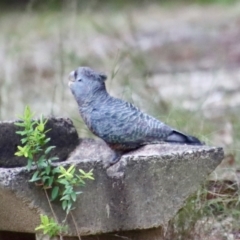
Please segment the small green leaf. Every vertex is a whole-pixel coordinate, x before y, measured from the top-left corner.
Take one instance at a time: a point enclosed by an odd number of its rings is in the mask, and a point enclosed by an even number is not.
[[[29,140],[26,138],[22,138],[21,141],[22,144],[24,144]]]
[[[61,173],[63,173],[57,178],[65,178],[69,180],[73,178],[73,175],[75,170],[75,166],[73,165],[72,165],[66,170],[64,167],[60,166],[59,168]]]
[[[45,169],[47,175],[49,175],[49,174],[51,170],[51,167],[52,166],[48,165],[47,166]]]
[[[59,191],[59,187],[57,186],[55,186],[52,190],[51,195],[51,199],[52,201],[56,199],[58,196]]]
[[[94,180],[93,173],[93,169],[92,169],[88,172],[86,172],[81,169],[79,169],[80,174],[81,174],[78,178],[82,180],[82,178],[87,179],[89,179]],[[82,183],[85,184],[84,180]]]
[[[71,172],[75,171],[75,167],[76,166],[72,165],[68,168],[67,172],[69,173],[73,173]]]
[[[71,195],[72,200],[73,200],[75,203],[76,199],[77,196],[75,192],[72,192]]]
[[[23,122],[15,122],[14,125],[24,127],[25,125],[25,123]]]
[[[48,176],[43,176],[42,179],[45,183],[50,177]]]
[[[22,136],[27,134],[29,132],[25,131],[16,131],[16,135],[17,134]]]
[[[39,171],[36,171],[33,175],[31,179],[30,178],[29,182],[34,182],[40,180],[39,176],[38,178]]]
[[[50,160],[48,161],[55,161],[60,159],[57,157],[52,157],[48,159]]]
[[[65,199],[62,203],[62,209],[65,210],[66,210],[67,206],[67,201]]]
[[[51,150],[55,148],[55,146],[51,146],[49,147],[45,150],[45,154],[48,154]]]
[[[39,225],[39,226],[35,228],[35,231],[41,230],[45,228],[45,226],[41,225]]]
[[[78,195],[84,193],[80,191],[79,191],[75,193]]]
[[[71,209],[72,205],[72,204],[73,203],[69,202],[68,203],[66,211],[68,215]]]
[[[53,174],[61,172],[59,171],[59,167],[54,167],[56,168],[53,168],[52,172]]]
[[[50,138],[48,138],[44,140],[44,144],[48,143],[50,140]]]
[[[19,151],[17,152],[13,155],[19,156],[23,156],[23,153]]]
[[[38,124],[37,129],[41,132],[45,131],[44,130],[44,124],[43,123],[39,123],[39,126]]]
[[[27,168],[27,169],[29,172],[31,168],[33,163],[31,159],[28,159]]]
[[[49,178],[48,185],[50,188],[52,186],[54,179],[53,175],[52,177]]]
[[[86,172],[84,170],[80,169],[79,168],[79,172],[83,175],[86,175]]]
[[[69,201],[70,200],[70,196],[68,195],[64,195],[61,199],[60,197],[61,202],[63,200],[68,200]]]
[[[47,225],[49,222],[48,216],[46,215],[41,215],[43,214],[40,215],[41,221],[44,225]]]
[[[68,185],[70,183],[65,179],[60,179],[58,180],[57,181],[57,182],[64,185]]]
[[[24,118],[29,120],[30,119],[35,115],[33,114],[35,113],[31,112],[31,110],[29,106],[26,106],[24,112]]]

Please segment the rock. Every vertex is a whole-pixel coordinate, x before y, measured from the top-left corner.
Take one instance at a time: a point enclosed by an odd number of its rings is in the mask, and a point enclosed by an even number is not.
[[[53,150],[52,149],[51,155],[59,157],[59,161],[63,161],[67,159],[68,156],[75,148],[78,145],[79,141],[77,132],[70,119],[58,118],[49,118],[46,125],[46,129],[52,129],[47,133],[47,137],[51,138],[49,145],[57,147]],[[14,156],[14,154],[17,150],[17,146],[21,144],[20,139],[20,135],[16,135],[16,131],[20,130],[20,127],[15,126],[14,123],[16,121],[5,121],[0,123],[0,167],[5,167],[7,168],[25,166],[27,163],[27,158]]]
[[[184,201],[199,188],[209,174],[220,164],[224,154],[222,148],[203,146],[175,145],[165,144],[149,145],[123,156],[119,162],[106,170],[102,160],[110,154],[108,148],[100,141],[84,139],[67,160],[55,164],[67,166],[73,164],[86,171],[93,170],[95,181],[88,181],[76,203],[76,208],[73,213],[81,235],[93,235],[120,231],[141,230],[155,228],[165,225],[178,211],[184,205]],[[9,231],[34,232],[34,228],[39,224],[39,217],[37,213],[44,213],[51,216],[51,211],[43,191],[27,181],[31,174],[24,167],[19,168],[0,169],[0,197],[1,201],[0,208],[0,229]],[[53,209],[61,222],[66,216],[58,203],[52,203]],[[69,216],[69,234],[76,237],[76,230]]]

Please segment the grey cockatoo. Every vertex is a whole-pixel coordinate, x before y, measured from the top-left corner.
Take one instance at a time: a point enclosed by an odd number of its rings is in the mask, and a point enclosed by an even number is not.
[[[80,67],[71,72],[69,78],[69,86],[77,102],[81,116],[88,127],[93,133],[105,141],[108,145],[115,153],[115,155],[112,160],[112,164],[116,162],[120,159],[121,155],[127,152],[138,148],[144,145],[162,142],[197,145],[202,145],[202,143],[195,137],[187,135],[165,124],[159,120],[143,112],[132,104],[123,100],[110,96],[106,90],[105,83],[107,76],[88,67]]]

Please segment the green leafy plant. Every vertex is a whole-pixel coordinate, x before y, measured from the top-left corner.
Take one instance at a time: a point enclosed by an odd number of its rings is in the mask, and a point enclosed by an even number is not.
[[[46,159],[46,157],[49,153],[55,146],[48,147],[44,149],[46,145],[51,139],[46,137],[46,133],[50,130],[45,130],[45,127],[47,120],[44,121],[43,116],[40,117],[40,120],[32,120],[34,114],[28,106],[24,110],[23,116],[19,116],[21,121],[14,124],[24,129],[16,132],[18,134],[22,136],[21,142],[23,146],[18,146],[18,151],[14,154],[18,156],[23,156],[29,159],[28,160],[27,169],[30,170],[32,166],[37,166],[38,168],[45,167],[50,164],[53,160],[57,160],[58,158],[54,158]]]
[[[62,207],[68,214],[71,209],[74,201],[75,202],[77,198],[77,195],[81,194],[83,192],[79,191],[78,192],[74,191],[74,187],[80,186],[84,186],[85,184],[85,179],[89,179],[94,180],[92,170],[91,170],[87,173],[80,169],[79,170],[79,174],[75,174],[76,169],[73,165],[66,169],[60,165],[59,170],[61,175],[58,176],[58,183],[60,183],[64,188],[60,201],[62,201]],[[59,190],[57,189],[60,189],[56,186],[54,190],[53,188],[52,195],[52,196],[53,201],[56,197]]]
[[[81,191],[76,191],[76,187],[80,187],[85,185],[87,179],[94,180],[92,169],[87,173],[80,168],[76,174],[76,169],[74,165],[72,165],[67,169],[62,166],[52,166],[53,161],[58,160],[58,157],[51,157],[50,154],[51,150],[55,148],[55,146],[48,146],[50,139],[45,135],[50,129],[46,130],[46,125],[47,121],[41,116],[39,120],[33,120],[34,114],[28,106],[24,110],[23,116],[19,116],[20,121],[14,124],[23,129],[16,132],[17,134],[21,135],[21,142],[22,146],[17,146],[18,150],[15,155],[24,157],[28,159],[27,166],[26,165],[28,171],[35,169],[34,173],[29,181],[34,182],[37,186],[41,186],[44,191],[54,218],[50,218],[45,215],[40,215],[41,223],[35,230],[43,230],[43,233],[50,236],[61,235],[62,232],[66,231],[66,226],[59,224],[51,204],[51,201],[58,200],[61,202],[62,209],[66,212],[66,219],[70,211],[74,209],[73,204],[77,199],[77,195],[81,194]],[[49,196],[49,190],[50,192],[51,199]]]
[[[59,233],[63,233],[67,231],[67,227],[65,226],[61,226],[57,223],[55,221],[53,218],[50,218],[46,215],[42,215],[41,213],[40,217],[41,223],[38,227],[35,228],[36,231],[41,230],[44,232],[42,233],[49,235],[51,237],[53,237],[59,234]]]

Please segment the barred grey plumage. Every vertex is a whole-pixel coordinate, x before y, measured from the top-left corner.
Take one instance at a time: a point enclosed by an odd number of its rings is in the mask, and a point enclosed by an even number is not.
[[[113,160],[115,162],[120,159],[120,156],[124,153],[144,145],[163,142],[198,145],[203,145],[196,137],[186,135],[172,128],[153,117],[146,114],[130,103],[113,97],[107,93],[105,85],[106,75],[97,72],[88,67],[80,67],[70,73],[70,77],[69,86],[78,104],[80,113],[84,121],[88,127],[94,134],[103,139],[116,154]]]

